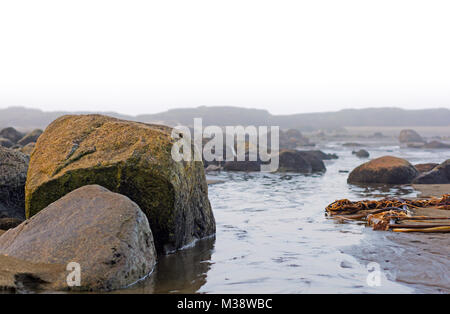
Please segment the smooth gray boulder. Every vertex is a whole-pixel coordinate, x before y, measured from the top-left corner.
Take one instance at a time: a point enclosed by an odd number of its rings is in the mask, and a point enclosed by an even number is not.
[[[91,185],[82,187],[70,193],[42,210],[30,219],[0,236],[0,254],[6,255],[33,263],[67,265],[72,262],[79,263],[81,271],[81,286],[75,289],[86,290],[111,290],[125,287],[148,275],[154,268],[156,261],[156,253],[152,233],[149,226],[148,219],[138,206],[127,197],[110,191],[98,185]]]

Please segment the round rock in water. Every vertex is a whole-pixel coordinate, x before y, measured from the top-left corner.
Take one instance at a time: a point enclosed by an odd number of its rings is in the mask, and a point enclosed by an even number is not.
[[[30,219],[3,234],[0,238],[0,253],[34,263],[67,265],[72,262],[78,263],[80,267],[81,286],[75,289],[88,290],[111,290],[125,287],[148,275],[152,270],[156,262],[156,253],[152,235],[147,218],[137,205],[125,196],[111,192],[97,184],[80,188],[68,194],[41,211]]]

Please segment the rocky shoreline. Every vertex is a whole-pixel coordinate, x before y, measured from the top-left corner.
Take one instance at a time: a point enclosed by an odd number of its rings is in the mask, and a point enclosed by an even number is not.
[[[173,141],[170,127],[127,121],[100,115],[71,115],[56,119],[44,132],[37,130],[25,135],[9,127],[0,132],[0,290],[19,292],[34,290],[111,291],[132,285],[152,272],[159,258],[198,240],[215,234],[215,220],[208,197],[208,185],[223,181],[206,181],[205,172],[216,171],[260,171],[263,161],[231,161],[214,163],[188,162],[175,162],[170,154]],[[414,165],[406,160],[392,156],[383,156],[366,162],[351,171],[347,180],[349,184],[413,184],[427,196],[440,196],[450,192],[450,159],[439,163]],[[298,132],[288,131],[282,133],[282,148],[276,153],[279,160],[279,172],[323,175],[327,171],[325,161],[339,158],[336,154],[327,154],[319,150],[298,150],[298,146],[305,147],[313,145]],[[70,287],[66,280],[71,271],[67,266],[74,262],[80,266],[83,279],[81,285]],[[352,152],[359,158],[369,158],[370,154],[366,149]],[[349,147],[361,146],[349,142]]]

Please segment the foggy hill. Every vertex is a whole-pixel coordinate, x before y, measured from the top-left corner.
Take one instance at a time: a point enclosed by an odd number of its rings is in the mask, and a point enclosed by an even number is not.
[[[221,126],[232,125],[279,125],[282,129],[293,128],[304,130],[309,130],[329,128],[338,128],[348,126],[406,126],[410,127],[419,126],[450,126],[450,109],[436,109],[408,110],[392,108],[346,109],[335,112],[309,113],[286,115],[272,115],[266,110],[235,107],[203,107],[180,109],[172,109],[161,113],[132,116],[124,115],[111,112],[102,112],[108,115],[124,119],[145,122],[154,122],[175,125],[179,124],[191,126],[194,118],[203,117],[203,125],[217,125]],[[46,112],[36,109],[31,109],[20,107],[11,107],[4,109],[0,109],[0,128],[11,126],[24,130],[28,130],[36,128],[44,128],[51,122],[58,117],[65,114],[81,114],[89,112]]]

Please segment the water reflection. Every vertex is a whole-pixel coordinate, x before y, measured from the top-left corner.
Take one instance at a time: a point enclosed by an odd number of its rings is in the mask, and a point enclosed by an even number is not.
[[[119,292],[124,293],[196,293],[206,282],[207,274],[211,266],[211,256],[214,249],[215,237],[209,237],[198,241],[191,247],[179,251],[173,254],[159,257],[158,263],[153,273],[148,278],[129,288]]]

